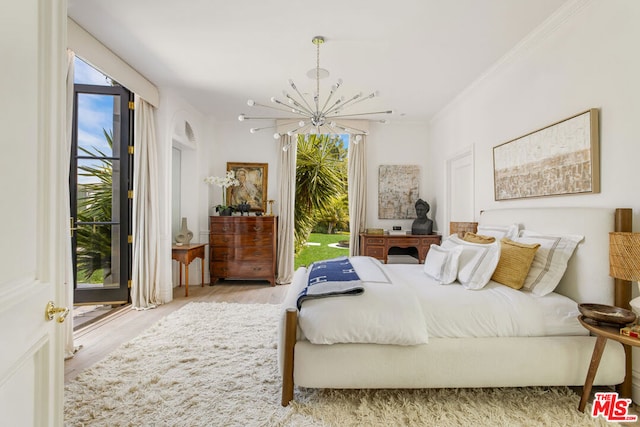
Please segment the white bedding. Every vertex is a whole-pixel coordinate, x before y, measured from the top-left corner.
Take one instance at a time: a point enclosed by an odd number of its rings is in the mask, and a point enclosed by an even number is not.
[[[355,257],[354,267],[363,281],[365,292],[361,295],[306,301],[299,313],[300,339],[306,339],[315,344],[328,344],[348,342],[406,345],[426,343],[429,337],[494,337],[519,336],[585,335],[589,333],[577,321],[577,304],[568,298],[555,293],[541,297],[492,282],[481,290],[467,290],[456,282],[448,285],[440,285],[425,274],[422,265],[392,264],[385,265],[367,257]],[[305,286],[306,273],[303,267],[297,271],[291,286],[301,289]],[[376,265],[373,270],[362,268],[363,264]],[[384,283],[387,276],[393,283]]]

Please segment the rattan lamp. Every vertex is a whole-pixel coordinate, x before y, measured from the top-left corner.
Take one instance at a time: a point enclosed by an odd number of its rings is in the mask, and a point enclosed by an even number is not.
[[[609,275],[615,278],[628,281],[640,281],[640,233],[622,232],[610,232],[610,239],[609,256],[610,270]],[[630,302],[633,309],[636,314],[640,314],[640,298],[636,298]]]

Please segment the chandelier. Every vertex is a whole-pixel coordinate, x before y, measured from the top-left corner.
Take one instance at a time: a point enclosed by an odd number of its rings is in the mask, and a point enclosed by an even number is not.
[[[293,94],[283,91],[286,102],[273,97],[271,99],[271,105],[261,104],[251,99],[247,101],[247,106],[270,108],[288,114],[277,117],[251,117],[241,113],[238,118],[240,122],[247,120],[292,120],[287,123],[279,123],[283,127],[294,126],[291,130],[285,132],[290,136],[297,134],[318,134],[325,133],[334,134],[340,132],[367,134],[365,130],[357,129],[344,123],[340,120],[363,116],[386,114],[393,114],[392,110],[347,113],[343,112],[362,102],[378,96],[375,91],[365,96],[360,92],[347,99],[337,96],[338,89],[342,86],[342,79],[338,79],[329,92],[325,99],[321,99],[320,92],[320,78],[328,76],[328,71],[320,68],[320,47],[325,41],[324,36],[315,36],[311,41],[316,47],[316,68],[308,73],[309,77],[315,77],[315,92],[312,97],[303,95],[293,81],[289,79],[289,85],[294,90]],[[266,129],[274,128],[278,125],[271,126],[251,128],[249,132],[254,133]],[[277,131],[273,136],[276,140],[282,136]],[[385,124],[387,120],[373,120]]]

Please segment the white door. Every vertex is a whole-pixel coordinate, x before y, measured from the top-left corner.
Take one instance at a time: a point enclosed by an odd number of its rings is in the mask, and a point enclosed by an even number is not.
[[[59,170],[56,164],[56,146],[64,134],[64,73],[66,69],[66,0],[16,0],[0,2],[0,42],[2,61],[0,72],[0,140],[2,153],[0,157],[0,276],[0,424],[8,426],[62,426],[63,386],[63,324],[45,320],[45,307],[48,301],[59,302],[63,297],[63,291],[55,281],[61,267],[56,260],[56,245],[60,240],[59,221],[68,221],[56,212],[55,177],[68,172]]]
[[[471,222],[475,221],[475,207],[473,149],[469,149],[451,158],[447,162],[447,193],[448,197],[447,210],[447,223],[446,227],[447,233],[449,228],[449,222],[453,221],[458,222]]]

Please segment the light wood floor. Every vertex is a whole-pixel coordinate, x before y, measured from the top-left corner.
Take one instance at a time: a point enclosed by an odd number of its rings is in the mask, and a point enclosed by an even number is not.
[[[190,285],[189,290],[189,297],[184,297],[184,287],[174,288],[174,300],[167,304],[162,305],[154,309],[143,311],[136,311],[127,306],[113,310],[106,316],[97,321],[79,329],[74,332],[74,344],[81,347],[74,357],[65,361],[65,383],[73,379],[81,372],[105,357],[119,346],[135,337],[165,316],[192,301],[209,302],[260,303],[281,304],[289,286],[271,286],[265,282],[252,282],[224,281],[212,286],[206,286]]]

